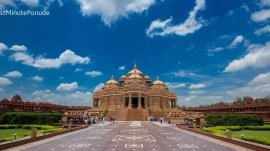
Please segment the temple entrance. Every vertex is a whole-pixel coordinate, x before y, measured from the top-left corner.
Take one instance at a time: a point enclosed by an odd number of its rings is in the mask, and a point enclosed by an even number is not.
[[[132,97],[132,103],[131,101],[132,108],[138,108],[138,98],[136,97]]]
[[[144,98],[142,96],[141,100],[141,104],[142,108],[146,108],[146,106]]]
[[[125,105],[124,103],[125,107],[128,107],[129,103],[129,98],[127,96],[125,99]]]

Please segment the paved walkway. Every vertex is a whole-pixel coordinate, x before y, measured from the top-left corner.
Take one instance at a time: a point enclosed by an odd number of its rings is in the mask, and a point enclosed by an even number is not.
[[[8,149],[10,151],[80,151],[152,151],[231,151],[235,150],[240,151],[247,151],[248,149],[240,147],[220,141],[207,137],[198,135],[193,133],[181,130],[176,127],[169,125],[166,123],[152,122],[154,123],[147,122],[143,122],[136,121],[132,122],[123,122],[107,123],[103,123],[96,125],[91,126],[88,128],[74,132],[62,135],[39,141],[31,143],[21,146]]]

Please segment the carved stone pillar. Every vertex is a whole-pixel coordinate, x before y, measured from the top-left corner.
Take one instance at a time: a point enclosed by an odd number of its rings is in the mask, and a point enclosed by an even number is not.
[[[131,97],[131,93],[129,93],[129,100],[128,107],[129,109],[132,108],[131,104],[132,102]]]
[[[141,93],[139,93],[138,98],[138,108],[141,109],[142,108],[141,103]]]

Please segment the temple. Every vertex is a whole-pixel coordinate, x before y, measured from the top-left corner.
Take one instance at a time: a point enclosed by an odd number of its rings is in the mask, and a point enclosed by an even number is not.
[[[137,67],[134,62],[134,68],[125,75],[121,76],[117,82],[113,77],[105,83],[105,85],[101,89],[93,93],[93,108],[102,108],[112,110],[124,108],[131,109],[131,108],[135,109],[139,109],[150,108],[156,110],[169,109],[176,108],[177,104],[177,98],[174,92],[169,91],[168,87],[158,78],[154,81],[148,76],[143,74]]]

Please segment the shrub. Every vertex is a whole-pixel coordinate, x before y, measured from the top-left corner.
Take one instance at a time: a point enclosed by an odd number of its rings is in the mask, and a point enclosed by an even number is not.
[[[58,123],[61,118],[62,115],[59,113],[44,113],[26,112],[7,112],[3,114],[1,124],[49,124],[49,125],[54,123]]]
[[[205,116],[205,120],[206,120],[208,124],[216,126],[218,125],[223,126],[235,125],[244,126],[252,126],[263,125],[263,120],[259,115],[253,114],[229,114],[225,115],[209,115]]]

